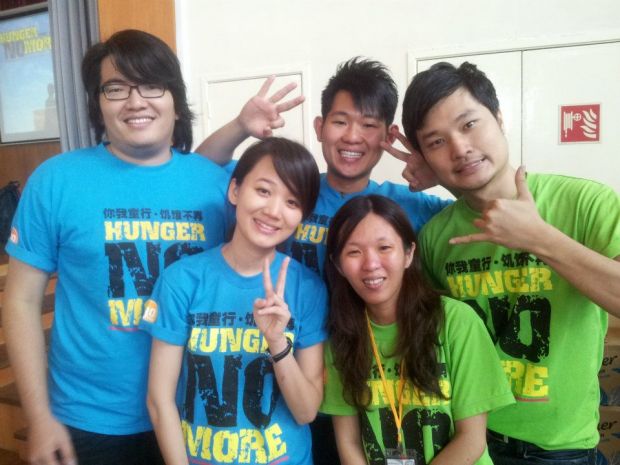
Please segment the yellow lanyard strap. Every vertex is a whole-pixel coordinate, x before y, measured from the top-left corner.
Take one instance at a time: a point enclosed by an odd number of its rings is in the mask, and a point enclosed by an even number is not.
[[[376,363],[382,382],[384,390],[389,402],[394,418],[398,433],[398,443],[399,449],[403,449],[402,432],[402,411],[403,409],[402,396],[404,388],[405,374],[405,369],[404,358],[401,359],[400,366],[400,384],[398,398],[398,413],[394,403],[394,396],[388,391],[387,382],[382,365],[376,342],[374,336],[368,312],[366,310],[366,317],[370,340]]]

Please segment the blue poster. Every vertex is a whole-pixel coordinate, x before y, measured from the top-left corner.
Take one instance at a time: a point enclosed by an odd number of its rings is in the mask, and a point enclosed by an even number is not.
[[[0,20],[0,105],[0,142],[12,142],[51,138],[57,138],[59,134],[52,59],[52,51],[48,11],[23,16]]]

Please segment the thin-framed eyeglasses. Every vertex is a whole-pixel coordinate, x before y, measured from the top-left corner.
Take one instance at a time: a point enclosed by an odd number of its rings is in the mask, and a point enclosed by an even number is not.
[[[158,98],[163,96],[166,90],[166,86],[159,84],[144,84],[132,85],[121,83],[109,83],[101,86],[100,90],[107,100],[124,100],[129,98],[132,89],[136,89],[139,95],[144,98]]]

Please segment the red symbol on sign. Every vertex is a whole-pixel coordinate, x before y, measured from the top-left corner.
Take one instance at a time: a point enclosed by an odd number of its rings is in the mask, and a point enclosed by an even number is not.
[[[600,135],[600,104],[590,104],[588,105],[583,105],[561,106],[560,110],[561,120],[561,128],[560,143],[571,142],[595,142],[599,141]]]

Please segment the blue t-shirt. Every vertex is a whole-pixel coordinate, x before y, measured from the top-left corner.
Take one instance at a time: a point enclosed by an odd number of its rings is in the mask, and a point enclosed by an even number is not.
[[[152,429],[145,404],[150,338],[138,329],[144,302],[149,298],[155,281],[165,267],[184,256],[197,253],[222,242],[227,224],[224,206],[228,177],[224,171],[211,162],[195,154],[184,155],[174,150],[170,161],[160,166],[141,166],[121,161],[101,145],[59,155],[45,162],[32,174],[22,196],[14,221],[14,241],[7,244],[7,252],[13,257],[35,268],[58,275],[55,299],[55,313],[49,352],[49,390],[52,412],[61,422],[80,429],[103,434],[131,434]],[[25,340],[21,349],[29,350]]]
[[[140,326],[156,338],[171,344],[185,346],[183,369],[179,384],[181,399],[180,413],[186,448],[190,463],[226,464],[237,463],[263,464],[267,463],[298,464],[312,464],[309,426],[297,424],[278,388],[272,365],[265,355],[266,343],[254,321],[252,312],[254,299],[265,296],[262,274],[245,278],[234,271],[223,258],[221,246],[182,261],[165,270],[154,291]],[[325,321],[327,306],[327,296],[324,283],[313,273],[292,259],[288,267],[284,297],[291,313],[291,319],[285,332],[293,341],[294,350],[309,347],[326,340]],[[278,275],[284,256],[278,252],[270,267],[272,280]]]
[[[452,203],[452,201],[419,192],[410,192],[407,186],[388,182],[379,184],[371,180],[366,188],[359,192],[344,194],[334,190],[329,184],[324,173],[321,177],[320,191],[316,206],[312,214],[298,226],[292,237],[286,242],[284,251],[291,256],[319,274],[323,275],[326,251],[326,240],[330,221],[340,207],[352,198],[362,195],[378,194],[390,198],[400,205],[405,211],[416,233],[432,217],[446,206]]]

